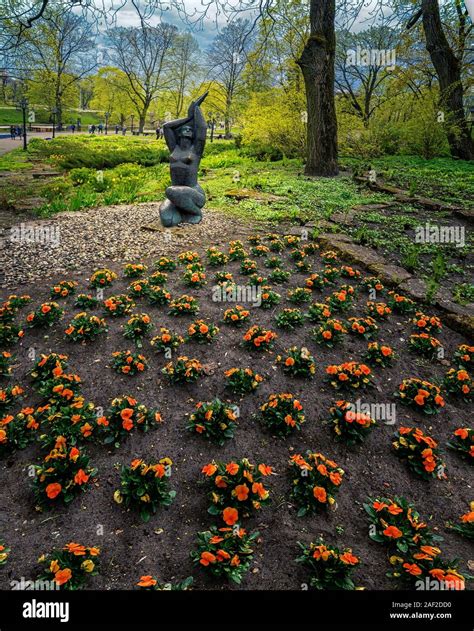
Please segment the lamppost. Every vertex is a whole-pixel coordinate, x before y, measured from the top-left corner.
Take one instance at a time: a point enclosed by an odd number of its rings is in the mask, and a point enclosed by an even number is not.
[[[58,111],[56,106],[54,106],[51,111],[52,115],[53,128],[52,129],[52,136],[53,140],[55,138],[56,126],[56,116]]]
[[[20,101],[18,105],[19,109],[21,109],[22,113],[23,138],[23,150],[26,151],[27,149],[27,121],[28,101],[24,96]]]
[[[111,113],[109,112],[105,112],[105,135],[107,135],[108,131],[108,123]]]
[[[133,137],[134,131],[134,114],[131,114],[131,134]]]

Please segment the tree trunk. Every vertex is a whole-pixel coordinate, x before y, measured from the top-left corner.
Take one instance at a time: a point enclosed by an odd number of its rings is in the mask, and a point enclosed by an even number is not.
[[[426,47],[438,77],[441,96],[441,106],[445,108],[449,116],[447,136],[452,156],[467,160],[474,160],[474,145],[464,113],[463,104],[463,88],[461,78],[461,65],[450,46],[442,26],[439,10],[438,0],[422,0],[423,27],[426,40]]]
[[[305,173],[311,176],[333,176],[338,174],[337,156],[338,152],[337,141],[337,125],[334,90],[335,72],[334,68],[335,60],[335,0],[311,0],[310,11],[310,35],[298,63],[303,74],[305,85],[308,117],[307,136],[307,157]]]

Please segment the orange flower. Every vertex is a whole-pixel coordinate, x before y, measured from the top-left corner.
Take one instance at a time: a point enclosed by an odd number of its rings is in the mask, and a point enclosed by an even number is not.
[[[404,563],[403,566],[409,574],[413,575],[414,576],[418,576],[423,573],[422,572],[421,568],[416,564],[415,563],[411,564],[407,563]]]
[[[245,484],[241,485],[236,486],[235,491],[235,495],[238,501],[244,501],[248,499],[249,491],[250,491],[249,487]]]
[[[141,576],[140,580],[137,584],[138,586],[143,587],[151,587],[156,586],[157,582],[151,575]]]
[[[470,523],[474,522],[474,511],[469,512],[461,516],[461,521],[464,523]]]
[[[51,483],[46,487],[45,491],[49,499],[55,499],[60,493],[62,489],[62,488],[61,484],[57,483]]]
[[[227,483],[224,481],[223,476],[218,475],[215,479],[215,485],[219,488],[227,488]]]
[[[388,508],[388,512],[393,515],[397,515],[403,512],[403,509],[398,506],[395,504],[391,504]]]
[[[71,579],[72,573],[70,569],[69,568],[65,568],[65,569],[59,571],[55,573],[54,580],[57,585],[62,585],[69,581]]]
[[[358,557],[354,555],[349,551],[348,551],[341,555],[340,556],[340,560],[344,563],[348,565],[356,565],[359,561]]]
[[[41,312],[44,314],[47,314],[50,310],[51,312],[51,307],[49,305],[44,304],[41,308]]]
[[[229,507],[228,507],[224,509],[223,514],[223,519],[226,524],[230,526],[233,526],[238,520],[238,512],[235,508]]]
[[[253,483],[252,487],[252,491],[253,493],[258,495],[260,498],[264,498],[267,494],[267,492],[262,483]]]
[[[316,499],[321,503],[325,503],[327,500],[327,495],[326,490],[322,487],[315,486],[313,489],[313,494],[315,498]]]
[[[78,458],[80,454],[79,450],[75,447],[73,447],[70,451],[69,456],[70,460],[74,461]]]
[[[125,419],[127,420],[123,420],[122,425],[123,429],[127,430],[125,431],[130,431],[133,427],[133,421],[130,419]]]
[[[74,482],[78,485],[80,485],[84,484],[88,482],[90,476],[85,473],[83,469],[79,469],[74,478]]]
[[[85,423],[80,429],[81,432],[84,437],[89,437],[92,433],[92,427],[89,423]]]
[[[271,466],[266,465],[264,464],[260,464],[258,467],[259,472],[264,476],[271,475],[273,471]]]
[[[207,566],[216,562],[216,556],[210,552],[204,551],[201,555],[200,562],[203,566]]]
[[[230,554],[226,551],[222,549],[219,549],[216,554],[217,558],[217,562],[218,561],[228,560],[230,558]]]
[[[383,532],[384,535],[390,538],[400,538],[403,534],[401,530],[400,530],[395,526],[388,526]]]
[[[207,476],[211,476],[216,472],[217,468],[217,466],[211,463],[206,465],[202,468],[201,472],[207,475]]]
[[[233,462],[226,464],[226,470],[228,474],[234,475],[238,472],[239,468],[239,465]]]
[[[440,554],[441,550],[438,548],[433,546],[425,545],[424,546],[420,546],[421,551],[430,556],[436,556]]]
[[[130,408],[125,408],[121,411],[120,415],[122,419],[123,420],[127,420],[131,418],[133,416],[134,410]]]
[[[82,545],[77,543],[71,542],[67,544],[66,544],[64,548],[67,551],[72,553],[76,556],[82,556],[86,554],[86,550],[85,546]]]
[[[234,555],[234,556],[231,561],[230,565],[233,567],[240,565],[240,560],[238,556],[239,555]]]

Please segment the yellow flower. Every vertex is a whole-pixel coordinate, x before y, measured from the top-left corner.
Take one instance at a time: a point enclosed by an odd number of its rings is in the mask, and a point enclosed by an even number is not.
[[[89,573],[93,571],[95,567],[95,565],[93,561],[89,559],[87,560],[86,560],[81,564],[81,568],[85,570],[85,571]]]
[[[121,504],[123,502],[123,498],[119,490],[116,490],[113,496],[114,500],[117,504]]]
[[[399,557],[395,555],[392,555],[389,559],[389,560],[392,565],[396,565],[399,562],[403,562],[403,558]]]
[[[147,494],[146,494],[140,497],[141,502],[142,501],[146,503],[150,502],[150,496]]]

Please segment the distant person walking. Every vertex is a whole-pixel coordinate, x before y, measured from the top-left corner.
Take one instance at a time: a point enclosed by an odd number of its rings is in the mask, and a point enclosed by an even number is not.
[[[75,132],[75,128],[76,128],[75,124],[71,124],[71,131],[73,135]]]
[[[19,138],[20,140],[22,139],[23,131],[21,127],[19,126],[17,126],[16,129],[16,134]]]
[[[10,128],[10,136],[13,141],[16,137],[16,129],[14,125],[11,125]]]
[[[124,126],[122,128],[122,135],[125,136],[126,134],[127,128],[128,127]]]
[[[161,137],[161,130],[160,126],[157,126],[156,131],[156,138],[158,141]]]
[[[102,123],[99,123],[98,128],[98,133],[102,134],[103,130],[103,126]]]

